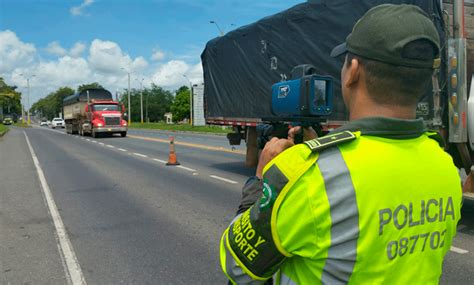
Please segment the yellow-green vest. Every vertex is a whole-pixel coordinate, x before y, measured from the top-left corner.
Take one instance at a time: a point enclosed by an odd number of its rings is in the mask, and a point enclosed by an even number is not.
[[[462,196],[460,178],[452,160],[427,133],[416,138],[396,140],[373,136],[362,136],[356,131],[356,139],[324,149],[320,140],[290,148],[270,162],[264,169],[264,178],[267,184],[264,197],[241,216],[235,220],[224,234],[221,247],[221,257],[227,265],[231,260],[251,279],[266,280],[273,273],[274,283],[282,284],[438,284],[442,270],[442,261],[456,233],[456,225],[459,220]],[[241,234],[247,243],[247,247],[242,247],[243,241],[236,242]],[[229,269],[222,267],[230,279]],[[250,246],[255,252],[249,258]],[[258,240],[267,240],[255,247]],[[269,204],[271,213],[265,216]],[[249,229],[255,231],[255,235],[249,235]],[[271,237],[266,231],[267,223]],[[270,269],[263,270],[266,263]]]

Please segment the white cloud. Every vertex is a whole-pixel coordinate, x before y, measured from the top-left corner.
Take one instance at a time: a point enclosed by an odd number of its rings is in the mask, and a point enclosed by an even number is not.
[[[30,77],[30,84],[31,104],[55,91],[60,87],[67,86],[74,88],[86,83],[97,82],[112,92],[121,91],[127,87],[127,73],[121,67],[131,72],[131,88],[139,88],[139,81],[134,78],[144,78],[144,87],[149,87],[151,82],[168,89],[174,90],[183,85],[189,85],[188,81],[183,77],[184,73],[194,84],[202,82],[202,69],[201,64],[190,64],[184,60],[170,60],[160,63],[154,63],[151,67],[144,57],[140,56],[133,58],[121,49],[118,43],[97,39],[93,40],[89,47],[85,43],[77,42],[69,49],[60,46],[58,42],[52,42],[47,46],[59,56],[53,59],[40,61],[41,57],[37,54],[37,50],[33,44],[22,42],[13,31],[0,31],[0,71],[8,84],[16,85],[23,94],[27,94],[26,83],[26,77]]]
[[[164,64],[159,67],[153,75],[152,79],[156,85],[172,88],[177,88],[183,85],[189,85],[189,83],[183,75],[185,75],[190,79],[193,84],[201,83],[203,81],[202,76],[202,67],[201,63],[194,65],[188,65],[185,61],[179,60],[171,60]]]
[[[161,50],[159,48],[155,48],[157,49],[154,49],[152,54],[151,59],[155,61],[162,61],[165,57],[165,53]]]
[[[92,43],[89,50],[89,57],[88,59],[91,66],[93,68],[100,72],[107,73],[118,73],[123,68],[129,71],[139,71],[144,68],[146,68],[148,64],[143,57],[139,57],[134,60],[127,54],[123,53],[120,47],[117,43],[109,41],[103,41],[96,38]]]
[[[50,54],[58,56],[62,56],[66,55],[67,51],[62,47],[61,46],[58,41],[54,41],[50,43],[49,43],[45,50]]]
[[[0,31],[0,42],[3,44],[0,44],[0,72],[3,73],[10,71],[16,67],[20,67],[25,66],[33,62],[36,53],[36,49],[33,44],[25,43],[21,42],[18,38],[15,33],[9,30]]]
[[[84,43],[80,42],[76,42],[72,48],[71,48],[69,52],[70,56],[74,57],[78,57],[82,55],[82,54],[85,50],[86,49],[86,45]]]
[[[75,16],[79,16],[83,14],[83,9],[90,5],[95,1],[93,0],[83,0],[85,1],[78,6],[75,6],[70,9],[71,14]]]

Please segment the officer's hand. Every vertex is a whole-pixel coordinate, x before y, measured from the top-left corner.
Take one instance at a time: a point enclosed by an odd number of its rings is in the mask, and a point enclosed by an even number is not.
[[[316,131],[311,127],[304,127],[303,130],[303,135],[302,142],[314,139],[318,137]],[[301,134],[301,130],[302,128],[301,126],[297,126],[292,128],[288,131],[288,139],[293,141],[293,143],[299,143],[301,142],[297,142],[297,136]]]
[[[266,144],[260,155],[259,161],[256,172],[256,177],[262,178],[263,169],[272,159],[285,150],[290,147],[294,145],[293,139],[279,139],[275,137],[268,142]]]

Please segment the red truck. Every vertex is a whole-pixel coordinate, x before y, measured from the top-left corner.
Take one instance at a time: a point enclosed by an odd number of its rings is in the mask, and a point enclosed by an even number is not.
[[[112,94],[107,90],[99,88],[89,88],[67,97],[63,101],[63,111],[67,134],[78,134],[83,136],[89,134],[95,138],[103,134],[111,134],[118,133],[124,138],[127,133],[127,122],[123,119],[125,110],[123,105],[113,100]]]

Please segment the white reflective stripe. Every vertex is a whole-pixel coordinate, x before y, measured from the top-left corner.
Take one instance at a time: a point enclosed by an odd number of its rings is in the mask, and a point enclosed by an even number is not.
[[[280,275],[280,283],[278,284],[283,285],[297,285],[297,283],[296,283],[288,277],[288,276],[281,272]]]
[[[321,152],[317,162],[323,177],[330,208],[331,224],[331,244],[328,250],[328,255],[325,264],[323,268],[322,279],[323,284],[344,284],[349,282],[354,268],[357,256],[357,242],[359,235],[359,216],[355,192],[349,171],[340,151],[338,147],[334,147],[325,151]]]

